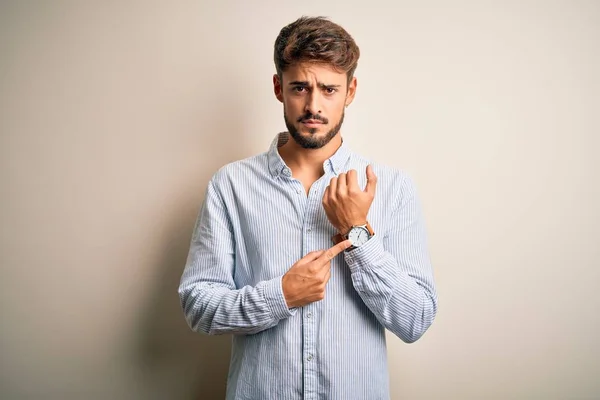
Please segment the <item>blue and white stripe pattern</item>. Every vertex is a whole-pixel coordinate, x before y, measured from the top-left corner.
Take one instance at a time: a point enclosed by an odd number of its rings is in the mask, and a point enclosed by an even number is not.
[[[276,149],[288,139],[287,132],[276,136],[268,152],[223,166],[210,180],[192,237],[188,259],[180,282],[179,295],[186,320],[194,331],[210,334],[233,334],[232,353],[227,389],[227,399],[278,400],[314,399],[367,400],[389,399],[389,391],[385,327],[406,342],[416,341],[428,328],[436,316],[437,298],[420,205],[413,181],[403,172],[373,163],[374,171],[378,178],[377,191],[367,219],[376,233],[368,242],[357,249],[340,254],[331,261],[331,276],[324,299],[301,308],[288,309],[282,291],[282,277],[292,265],[309,252],[330,248],[335,230],[326,217],[322,204],[323,194],[332,177],[352,169],[357,169],[361,188],[366,186],[366,167],[369,161],[350,151],[345,143],[324,164],[325,175],[314,183],[307,195],[300,181],[295,179]]]

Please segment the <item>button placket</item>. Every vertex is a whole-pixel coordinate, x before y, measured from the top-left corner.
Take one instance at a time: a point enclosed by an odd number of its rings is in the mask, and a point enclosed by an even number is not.
[[[303,357],[304,393],[305,399],[314,399],[317,394],[318,386],[318,366],[316,362],[318,321],[314,311],[318,309],[318,304],[310,304],[305,307],[304,311],[302,328],[303,332]],[[319,250],[318,234],[316,236],[318,209],[314,200],[319,190],[319,185],[314,183],[305,199],[304,227],[303,236],[305,254],[311,251]]]

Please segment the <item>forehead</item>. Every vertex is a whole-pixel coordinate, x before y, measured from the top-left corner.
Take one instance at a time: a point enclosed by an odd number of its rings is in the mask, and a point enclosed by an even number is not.
[[[309,84],[342,85],[346,83],[346,72],[339,72],[329,65],[317,63],[300,63],[289,66],[282,74],[283,82],[284,84],[296,81],[308,82]]]

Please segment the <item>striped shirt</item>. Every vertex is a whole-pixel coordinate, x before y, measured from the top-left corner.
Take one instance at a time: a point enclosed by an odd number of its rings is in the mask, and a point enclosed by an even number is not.
[[[279,155],[278,148],[288,140],[288,133],[276,135],[268,152],[223,166],[209,181],[206,195],[193,232],[188,259],[180,281],[179,294],[185,318],[192,330],[207,334],[232,334],[232,351],[227,386],[227,399],[278,400],[314,399],[367,400],[389,399],[389,387],[385,327],[407,343],[413,342],[423,335],[432,323],[437,311],[437,298],[421,209],[414,183],[405,172],[374,163],[373,170],[378,179],[375,197],[367,217],[376,234],[360,247],[340,254],[331,261],[331,274],[324,299],[299,308],[288,309],[282,290],[282,277],[290,267],[309,252],[330,248],[336,231],[327,218],[322,203],[323,194],[332,177],[352,169],[358,170],[359,186],[365,188],[367,160],[349,150],[344,142],[332,157],[324,162],[324,175],[313,184],[308,194]]]

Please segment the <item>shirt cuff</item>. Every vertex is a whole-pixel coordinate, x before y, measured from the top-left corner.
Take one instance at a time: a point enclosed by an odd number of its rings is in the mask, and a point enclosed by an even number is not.
[[[266,282],[266,283],[263,287],[263,295],[266,302],[267,303],[276,319],[280,320],[281,319],[287,318],[295,314],[296,309],[289,309],[283,293],[282,282],[282,277],[278,277]]]
[[[358,272],[360,269],[367,268],[376,260],[380,259],[384,254],[385,250],[382,243],[380,236],[376,235],[369,239],[366,243],[352,250],[343,252],[345,259],[352,273]]]

